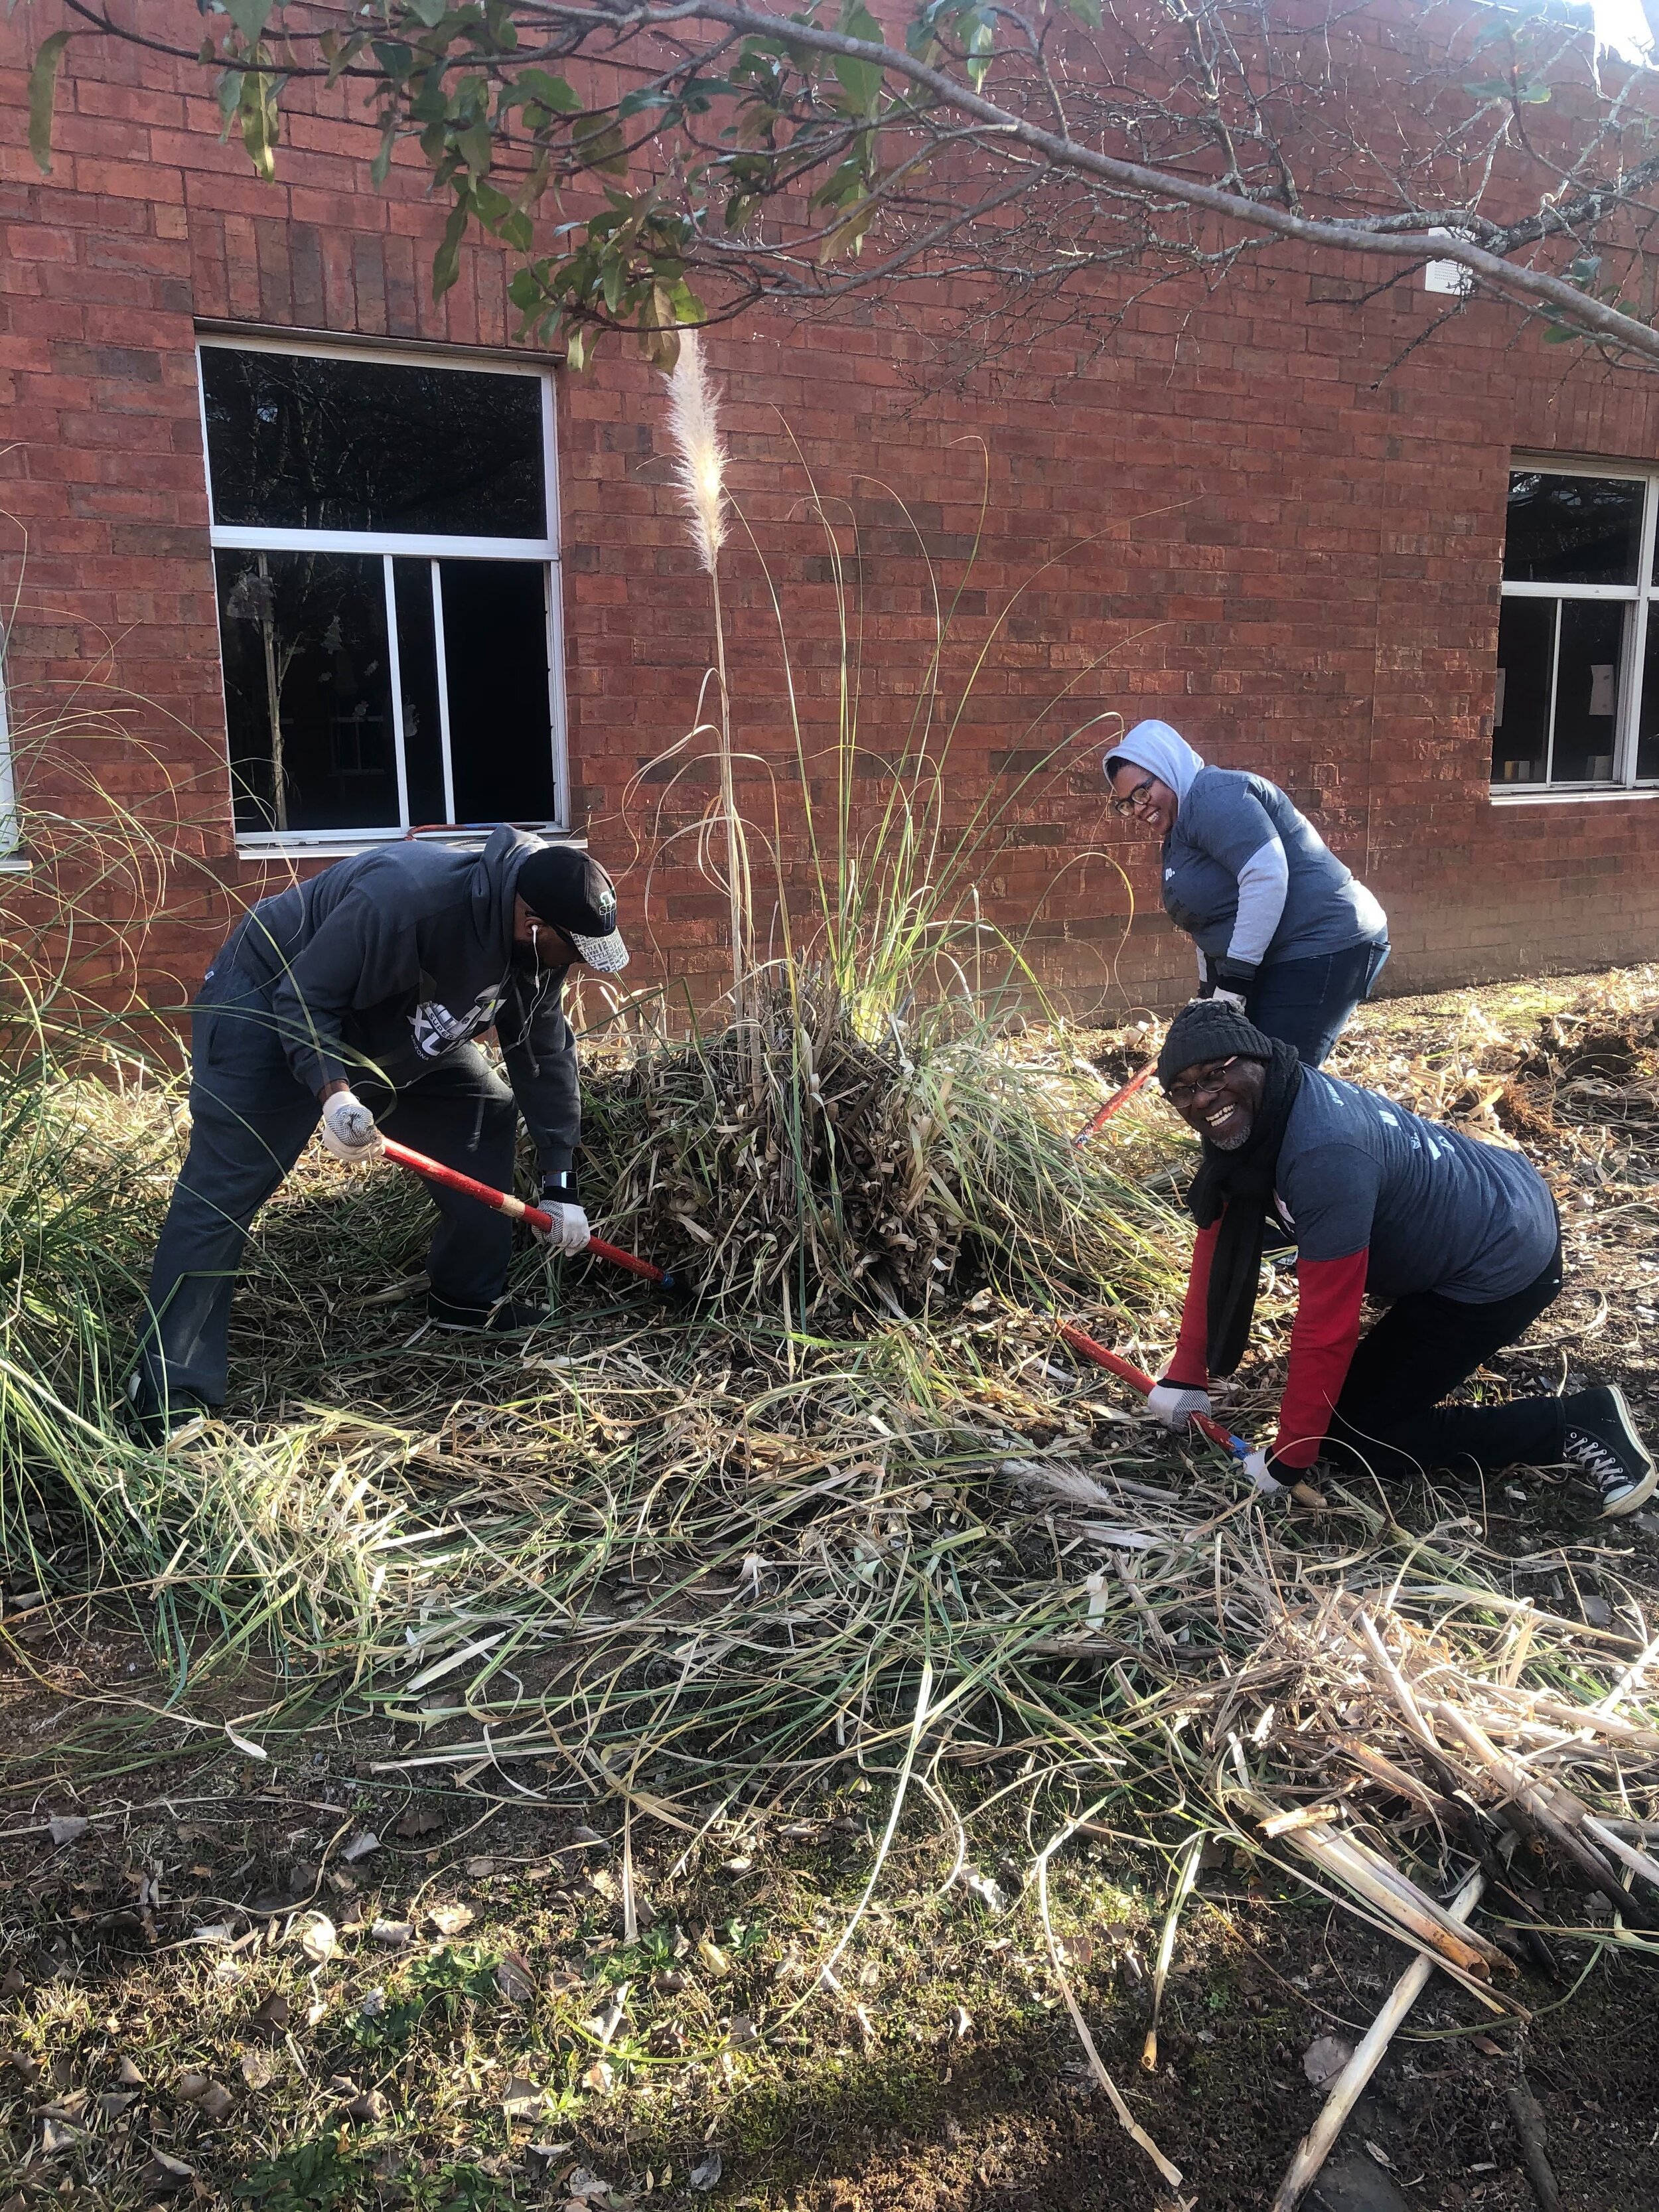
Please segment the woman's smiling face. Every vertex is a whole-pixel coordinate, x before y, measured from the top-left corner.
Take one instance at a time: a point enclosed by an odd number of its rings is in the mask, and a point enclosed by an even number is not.
[[[1249,1140],[1265,1091],[1267,1064],[1260,1060],[1235,1055],[1198,1062],[1182,1070],[1166,1089],[1164,1095],[1186,1122],[1222,1152],[1236,1151]]]
[[[1179,805],[1178,796],[1170,786],[1136,765],[1129,763],[1119,768],[1109,780],[1115,811],[1126,812],[1160,837],[1166,835],[1176,818]]]

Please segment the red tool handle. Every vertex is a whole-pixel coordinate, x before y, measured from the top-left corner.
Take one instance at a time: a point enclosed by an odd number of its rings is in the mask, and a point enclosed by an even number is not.
[[[1077,1352],[1147,1396],[1155,1386],[1153,1377],[1108,1349],[1069,1322],[1059,1322],[1060,1336]],[[1250,1448],[1245,1440],[1231,1434],[1222,1425],[1206,1416],[1194,1415],[1190,1425],[1241,1461],[1249,1457]],[[1299,1480],[1290,1486],[1300,1503],[1322,1507],[1325,1500],[1310,1484]]]
[[[1156,1060],[1150,1060],[1142,1068],[1108,1099],[1073,1140],[1075,1146],[1080,1147],[1091,1140],[1145,1084],[1154,1070]]]
[[[381,1139],[386,1157],[433,1182],[475,1200],[510,1218],[526,1219],[533,1227],[550,1231],[554,1226],[551,1217],[544,1210],[387,1138]],[[597,1256],[666,1288],[675,1287],[673,1277],[648,1261],[592,1237],[586,1249]]]

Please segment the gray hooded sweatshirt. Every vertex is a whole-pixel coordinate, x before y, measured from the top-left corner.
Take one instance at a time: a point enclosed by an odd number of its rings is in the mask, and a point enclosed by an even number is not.
[[[294,1076],[310,1091],[372,1073],[397,1087],[414,1082],[454,1048],[495,1027],[517,1103],[537,1148],[543,1176],[568,1172],[580,1133],[580,1092],[574,1039],[560,1005],[565,969],[533,970],[515,962],[513,939],[515,882],[524,859],[544,842],[505,825],[494,832],[481,854],[434,843],[398,842],[347,859],[254,907],[219,957],[261,985]]]
[[[1152,718],[1137,724],[1107,755],[1127,759],[1175,792],[1179,808],[1163,848],[1163,899],[1170,918],[1197,943],[1201,980],[1208,980],[1211,963],[1224,958],[1252,969],[1273,962],[1306,959],[1387,939],[1387,917],[1373,896],[1334,854],[1284,792],[1261,776],[1210,767],[1170,725]]]

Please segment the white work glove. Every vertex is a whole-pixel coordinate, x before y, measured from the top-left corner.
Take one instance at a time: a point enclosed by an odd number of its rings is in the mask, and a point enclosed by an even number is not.
[[[538,1242],[551,1249],[574,1255],[586,1249],[591,1239],[591,1230],[586,1212],[579,1204],[544,1197],[541,1208],[550,1217],[551,1226],[545,1230],[532,1224],[532,1233]]]
[[[1211,1417],[1212,1406],[1207,1390],[1160,1381],[1150,1392],[1146,1402],[1149,1412],[1171,1432],[1182,1432],[1194,1415]]]
[[[321,1137],[325,1146],[337,1158],[349,1164],[362,1164],[376,1157],[382,1149],[382,1139],[371,1110],[349,1090],[335,1092],[322,1103]]]
[[[1218,987],[1211,994],[1212,1003],[1221,1003],[1230,1006],[1243,1014],[1246,1012],[1246,999],[1243,994]]]
[[[1268,1454],[1265,1449],[1258,1449],[1249,1453],[1243,1462],[1244,1470],[1257,1490],[1269,1495],[1281,1494],[1286,1486],[1277,1480],[1268,1470]]]

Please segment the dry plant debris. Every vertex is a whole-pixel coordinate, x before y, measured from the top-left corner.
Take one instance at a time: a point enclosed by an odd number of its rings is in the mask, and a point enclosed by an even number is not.
[[[750,1836],[812,1822],[850,1774],[871,1778],[866,1879],[796,1962],[798,1988],[834,1993],[881,1902],[908,1822],[925,1815],[956,1838],[949,1887],[1015,1925],[1031,1912],[1027,1873],[1091,1834],[1157,1838],[1171,1867],[1164,1915],[1173,1951],[1196,1838],[1316,1891],[1452,1972],[1476,2004],[1516,2021],[1528,2009],[1511,1966],[1571,1941],[1648,1959],[1659,1926],[1659,1708],[1651,1573],[1625,1537],[1546,1534],[1480,1499],[1332,1489],[1328,1516],[1265,1513],[1215,1454],[1174,1445],[1060,1344],[1048,1300],[1147,1364],[1172,1337],[1179,1253],[1141,1230],[1187,1154],[1152,1102],[1137,1101],[1100,1140],[1133,1243],[1111,1303],[1079,1291],[1080,1244],[1042,1285],[1029,1229],[1023,1259],[964,1299],[928,1301],[889,1245],[882,1265],[896,1314],[789,1327],[756,1303],[829,1232],[785,1175],[776,1103],[714,1085],[706,1052],[618,1068],[596,1087],[606,1158],[636,1163],[630,1204],[668,1209],[695,1154],[711,1222],[735,1188],[748,1224],[717,1259],[708,1307],[681,1316],[576,1285],[554,1331],[514,1348],[437,1344],[391,1306],[345,1316],[366,1275],[406,1273],[422,1229],[419,1200],[387,1176],[350,1185],[309,1168],[275,1206],[237,1350],[264,1394],[252,1416],[193,1424],[161,1455],[108,1444],[71,1462],[83,1520],[67,1514],[41,1422],[23,1431],[36,1486],[10,1494],[11,1588],[59,1619],[100,1539],[171,1648],[209,1661],[178,1711],[210,1719],[228,1665],[276,1650],[291,1686],[224,1710],[251,1763],[287,1741],[319,1692],[381,1729],[376,1781],[434,1781],[490,1801],[573,1790],[686,1853],[716,1838],[732,1881],[756,1860]],[[1499,1115],[1501,1071],[1553,1133],[1546,1160],[1571,1225],[1640,1278],[1655,1195],[1655,1057],[1636,980],[1609,980],[1577,1023],[1555,1007],[1425,1048],[1406,1013],[1376,1008],[1340,1065],[1414,1103]],[[347,1940],[392,1967],[462,1928],[460,1899],[407,1895],[345,1927],[346,1884],[423,1840],[392,1811],[345,1808],[292,1939],[325,1978]],[[65,1098],[64,1188],[105,1171],[123,1110],[161,1176],[166,1101],[105,1102]],[[604,2100],[629,2080],[634,2031],[621,2011],[638,1971],[586,2007],[580,2096]],[[1054,1091],[1062,1141],[1110,1079],[1083,1079],[1086,1041],[1045,1031],[1014,1046]],[[788,2032],[789,2008],[747,1998],[710,2018],[726,2058]],[[987,1795],[1026,1807],[1030,1856],[988,1869],[975,1843]],[[651,1942],[652,1888],[623,1861],[592,1869],[592,1894]],[[869,1080],[880,1144],[908,1143],[915,1096],[896,1061]],[[713,1927],[643,1976],[723,1981],[732,1954]],[[1241,1380],[1232,1425],[1269,1401],[1283,1296],[1264,1299],[1264,1355]],[[489,1978],[508,2007],[538,2002],[538,1962],[505,1957]],[[1474,1869],[1487,1884],[1478,1925],[1455,1932],[1447,1902]],[[1540,1867],[1577,1891],[1571,1919],[1540,1917]],[[826,1106],[864,1063],[818,1060]],[[903,1220],[947,1219],[925,1176]],[[1607,1036],[1621,1022],[1632,1056],[1613,1079]],[[1549,1042],[1592,1035],[1594,1068]],[[1577,1357],[1577,1308],[1557,1349],[1522,1359]],[[1547,1484],[1523,1474],[1528,1508],[1554,1504]],[[73,1394],[72,1359],[59,1348],[54,1388]],[[959,1141],[947,1113],[922,1147]],[[297,1322],[332,1303],[325,1335]],[[941,1031],[930,1081],[955,1048]]]

